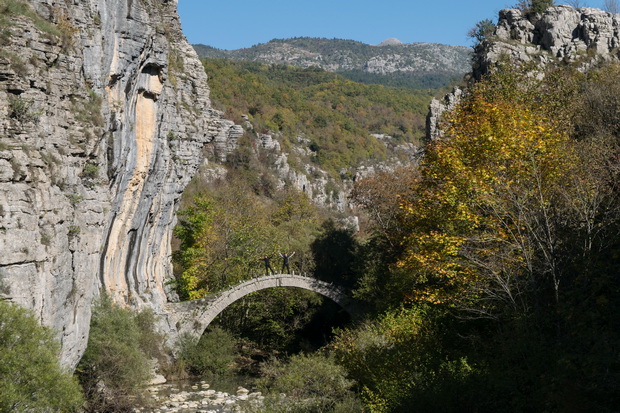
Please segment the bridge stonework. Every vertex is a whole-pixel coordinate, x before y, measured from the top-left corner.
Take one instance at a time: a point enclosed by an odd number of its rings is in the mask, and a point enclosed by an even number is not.
[[[169,325],[178,337],[187,334],[196,337],[200,337],[211,322],[225,309],[234,302],[251,293],[269,288],[282,287],[292,287],[306,289],[322,295],[332,300],[349,313],[353,320],[358,314],[357,307],[347,291],[330,283],[304,276],[284,274],[277,274],[256,278],[243,282],[225,291],[201,299],[177,303],[167,303],[167,319]]]

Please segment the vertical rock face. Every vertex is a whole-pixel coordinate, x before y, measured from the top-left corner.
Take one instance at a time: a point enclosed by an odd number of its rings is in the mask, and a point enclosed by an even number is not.
[[[91,304],[102,288],[118,302],[137,308],[149,307],[161,314],[165,302],[176,299],[165,283],[171,278],[170,239],[176,205],[184,188],[201,164],[205,152],[214,152],[209,143],[236,134],[228,131],[235,126],[210,107],[206,76],[196,55],[181,33],[175,1],[157,0],[31,0],[27,2],[36,13],[20,13],[10,16],[11,23],[4,29],[0,57],[0,251],[0,297],[32,309],[45,325],[55,328],[61,340],[63,364],[74,367],[86,346]]]

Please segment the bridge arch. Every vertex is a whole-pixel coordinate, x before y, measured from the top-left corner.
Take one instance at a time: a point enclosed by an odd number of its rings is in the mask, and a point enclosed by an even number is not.
[[[251,293],[269,288],[282,287],[289,287],[300,288],[315,292],[328,298],[340,306],[354,319],[358,316],[358,311],[348,291],[327,282],[304,276],[285,274],[276,274],[256,278],[243,282],[225,291],[205,298],[179,303],[169,304],[169,311],[174,314],[175,327],[179,335],[188,334],[198,337],[202,335],[210,323],[223,311],[234,302]]]

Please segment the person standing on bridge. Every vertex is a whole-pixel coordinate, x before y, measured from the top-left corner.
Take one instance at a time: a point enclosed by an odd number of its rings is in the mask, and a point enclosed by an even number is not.
[[[271,273],[275,275],[275,271],[273,269],[270,264],[270,260],[271,260],[273,256],[272,255],[270,256],[265,255],[264,257],[259,259],[259,260],[264,262],[265,266],[266,275],[268,276],[269,275],[269,271],[271,271]]]
[[[294,250],[293,252],[288,254],[286,253],[282,253],[278,254],[282,257],[283,260],[281,273],[285,273],[285,267],[286,269],[286,273],[290,275],[289,259],[295,254]]]

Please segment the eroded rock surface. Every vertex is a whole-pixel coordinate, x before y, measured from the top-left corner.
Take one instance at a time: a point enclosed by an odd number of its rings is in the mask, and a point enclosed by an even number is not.
[[[182,34],[174,0],[89,0],[77,1],[29,0],[28,2],[41,18],[23,15],[10,16],[11,23],[4,32],[0,55],[0,251],[0,297],[32,309],[45,325],[55,328],[61,340],[63,364],[74,367],[86,346],[91,306],[100,289],[107,291],[116,301],[137,308],[150,307],[161,314],[165,302],[176,299],[165,283],[171,278],[170,236],[180,195],[207,154],[220,156],[216,152],[233,148],[239,129],[210,107],[207,77],[194,51]]]
[[[620,57],[618,50],[620,43],[620,14],[614,14],[598,9],[585,7],[576,9],[566,4],[550,8],[542,15],[534,14],[527,15],[516,9],[506,9],[499,12],[498,22],[492,36],[477,46],[474,53],[472,73],[474,79],[480,79],[497,63],[502,59],[513,62],[533,63],[534,67],[543,68],[548,65],[560,62],[570,62],[585,70],[602,61],[618,61]],[[441,136],[440,121],[443,113],[452,109],[458,102],[464,90],[457,89],[442,100],[433,99],[427,118],[427,139],[434,139]]]

